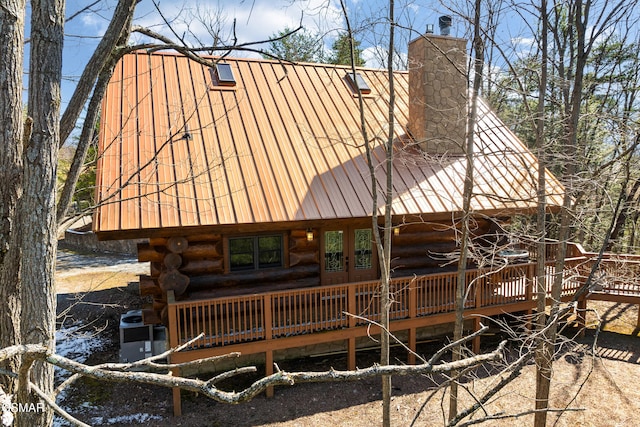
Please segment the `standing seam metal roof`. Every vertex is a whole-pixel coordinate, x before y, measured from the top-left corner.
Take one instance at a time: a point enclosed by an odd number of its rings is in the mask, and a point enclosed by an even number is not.
[[[225,58],[235,74],[236,86],[213,87],[208,68],[177,54],[139,52],[125,56],[116,67],[103,102],[96,197],[101,203],[94,220],[94,231],[103,233],[165,228],[366,217],[372,214],[371,182],[359,126],[358,100],[346,77],[346,67],[317,64],[289,64],[263,60]],[[404,126],[408,120],[408,72],[396,72],[395,142],[393,215],[435,214],[461,210],[465,160],[461,157],[429,157],[411,145]],[[481,101],[475,143],[476,187],[472,207],[477,211],[529,209],[535,206],[536,158],[482,101]],[[381,208],[386,166],[382,143],[388,136],[388,76],[385,70],[359,69],[373,91],[365,97],[365,121],[372,146]],[[561,184],[549,173],[549,204],[561,205]]]

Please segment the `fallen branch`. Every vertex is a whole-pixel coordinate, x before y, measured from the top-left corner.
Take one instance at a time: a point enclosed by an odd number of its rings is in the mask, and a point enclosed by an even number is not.
[[[218,376],[206,381],[155,373],[123,371],[124,367],[113,363],[109,368],[119,368],[117,370],[88,366],[49,352],[46,347],[37,345],[13,346],[0,351],[0,361],[12,356],[17,355],[45,361],[53,365],[79,375],[101,380],[117,382],[135,382],[167,387],[176,387],[189,391],[200,393],[218,402],[236,404],[250,400],[271,386],[284,385],[292,385],[296,383],[353,381],[384,375],[412,375],[432,373],[441,373],[462,369],[490,361],[502,360],[505,340],[492,352],[457,361],[438,364],[425,363],[418,365],[390,365],[386,366],[374,365],[368,368],[351,371],[340,371],[332,370],[321,372],[290,372],[280,371],[256,381],[244,390],[237,392],[227,392],[216,388],[215,383],[231,375],[255,371],[255,367],[240,368]]]
[[[568,411],[584,411],[584,408],[569,408],[561,409],[548,408],[544,409],[534,409],[516,414],[494,415],[488,416],[474,420],[471,420],[462,424],[459,424],[459,426],[464,427],[473,425],[482,424],[494,420],[515,419],[524,416],[534,414],[540,412],[554,413],[555,412],[562,413]]]
[[[177,347],[166,351],[158,355],[153,356],[131,363],[106,363],[94,366],[94,368],[116,371],[128,371],[144,369],[149,370],[157,370],[166,373],[175,368],[183,369],[201,365],[231,358],[239,358],[240,352],[233,352],[223,355],[210,357],[188,362],[177,364],[155,363],[156,360],[161,360],[166,358],[172,354],[184,350],[203,337],[203,332],[196,337]],[[83,374],[74,374],[58,386],[54,393],[57,394],[80,378]],[[251,367],[255,371],[255,367]]]

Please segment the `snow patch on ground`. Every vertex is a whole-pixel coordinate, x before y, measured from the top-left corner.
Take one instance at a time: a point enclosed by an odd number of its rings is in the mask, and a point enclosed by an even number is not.
[[[92,352],[99,350],[105,345],[106,341],[103,337],[102,339],[94,330],[83,328],[83,324],[77,323],[74,325],[63,327],[56,331],[56,354],[83,364],[88,359]],[[55,369],[55,379],[57,385],[72,375],[70,372],[57,367]],[[74,409],[66,407],[64,404],[66,394],[64,389],[57,397],[57,403],[65,410],[73,415]],[[58,427],[71,426],[68,422],[55,415],[53,426]],[[79,409],[75,407],[75,412]]]
[[[99,334],[89,328],[84,327],[81,323],[62,328],[56,332],[56,350],[57,354],[76,361],[80,363],[84,363],[94,351],[100,350],[106,343],[106,339],[101,338]],[[92,417],[88,423],[92,425],[106,425],[117,424],[134,425],[136,424],[145,425],[153,421],[163,420],[162,416],[143,413],[135,413],[137,414],[121,415],[113,417],[102,416]],[[64,391],[57,397],[57,403],[64,409],[72,415],[85,414],[89,414],[99,408],[88,402],[74,408],[70,408],[64,405],[65,396]],[[69,372],[56,368],[56,385],[70,376]],[[56,427],[63,427],[72,426],[65,420],[57,416],[55,416],[53,426]]]
[[[63,327],[56,332],[56,354],[83,364],[94,351],[100,350],[106,344],[106,340],[98,335],[94,330],[83,328],[83,325],[77,323],[67,327]],[[66,378],[71,374],[56,367],[56,379]]]

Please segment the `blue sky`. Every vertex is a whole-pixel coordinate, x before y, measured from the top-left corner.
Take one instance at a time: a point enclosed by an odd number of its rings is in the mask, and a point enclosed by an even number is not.
[[[230,37],[233,20],[239,43],[264,40],[286,27],[296,28],[301,22],[308,31],[325,35],[325,44],[328,49],[338,31],[345,27],[339,3],[333,0],[156,0],[164,17],[172,22],[174,30],[179,34],[194,34],[187,40],[196,45],[196,37],[206,43],[212,39],[196,17],[209,15],[213,21],[218,20],[218,14],[223,17],[224,27],[223,33]],[[63,62],[63,108],[71,95],[76,82],[100,38],[107,27],[118,0],[100,0],[91,9],[79,15],[67,23]],[[373,67],[384,66],[375,58],[387,56],[381,50],[384,43],[387,0],[346,0],[349,16],[358,32],[367,65]],[[446,8],[455,4],[457,9],[471,15],[471,1],[417,0],[396,0],[396,18],[403,26],[412,27],[414,31],[398,30],[397,45],[400,50],[413,38],[424,32],[427,24],[434,24],[436,33],[438,16],[451,13]],[[517,15],[506,10],[505,18],[499,21],[498,43],[514,52],[524,52],[532,40],[528,30]],[[138,4],[134,24],[149,27],[153,30],[173,37],[155,7],[152,0],[143,0]],[[67,18],[95,0],[67,0]],[[465,22],[455,15],[451,35],[468,38]],[[600,5],[607,5],[606,0],[595,0]],[[234,56],[247,55],[238,53]]]
[[[214,21],[221,15],[224,20],[225,35],[230,35],[234,19],[236,24],[236,34],[240,43],[266,39],[286,27],[296,28],[301,21],[308,31],[325,35],[326,44],[329,48],[338,30],[344,28],[344,20],[341,15],[339,4],[334,0],[220,0],[216,1],[196,0],[173,1],[159,0],[159,7],[166,19],[172,21],[174,30],[179,34],[195,34],[190,40],[194,45],[196,36],[205,43],[211,39],[203,25],[194,17],[210,15]],[[63,103],[68,100],[75,84],[100,37],[105,31],[116,4],[116,0],[101,0],[92,9],[79,15],[67,23],[63,65]],[[438,1],[419,0],[397,8],[398,14],[413,25],[419,21],[420,32],[424,30],[426,23],[436,23],[438,14],[446,13]],[[156,31],[172,36],[151,0],[142,0],[138,5],[134,24],[149,27]],[[354,22],[368,18],[386,16],[386,1],[348,0],[348,8]],[[381,65],[375,59],[376,45],[380,45],[379,35],[361,33],[362,46],[365,50],[364,56],[369,66],[376,67]],[[67,0],[67,17],[71,16],[94,0]],[[367,29],[375,28],[373,24],[368,24]]]

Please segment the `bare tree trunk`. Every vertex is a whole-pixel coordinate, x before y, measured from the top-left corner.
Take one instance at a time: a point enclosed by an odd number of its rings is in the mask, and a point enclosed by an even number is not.
[[[0,92],[3,96],[0,100],[0,180],[0,254],[0,348],[20,343],[20,294],[19,279],[20,249],[16,242],[20,234],[17,229],[16,217],[17,205],[22,192],[23,111],[22,106],[22,87],[24,36],[24,24],[26,4],[24,0],[8,0],[0,8]],[[3,376],[0,382],[6,393],[14,393],[15,381],[7,376]],[[18,361],[14,359],[0,365],[7,370],[17,371]]]
[[[59,145],[63,144],[73,128],[92,88],[94,92],[91,98],[85,118],[79,142],[57,206],[57,216],[58,224],[62,224],[65,218],[73,197],[78,179],[81,173],[89,146],[93,136],[103,95],[116,63],[125,51],[117,48],[125,45],[129,37],[131,29],[131,24],[137,0],[120,0],[105,34],[84,71],[68,106],[61,120],[61,135]]]
[[[395,97],[393,59],[394,53],[395,31],[394,0],[389,0],[389,42],[387,63],[389,80],[388,138],[386,142],[386,179],[383,239],[381,250],[384,256],[380,257],[381,267],[381,304],[382,324],[386,330],[381,332],[381,365],[385,366],[390,364],[390,354],[389,317],[391,302],[390,294],[391,252],[392,211],[391,207],[393,195],[393,146],[395,118],[394,120]],[[383,427],[391,426],[391,396],[392,392],[391,375],[382,375],[383,410]],[[377,204],[375,198],[372,208],[375,212]]]
[[[371,182],[372,200],[372,226],[381,271],[380,286],[381,337],[380,341],[381,351],[380,365],[385,366],[390,364],[390,357],[389,313],[391,301],[390,295],[391,263],[391,236],[392,226],[391,205],[393,194],[393,158],[395,91],[393,62],[395,29],[394,24],[394,0],[389,0],[389,45],[387,62],[389,81],[389,99],[388,138],[385,145],[386,157],[385,161],[386,177],[383,236],[379,234],[378,197],[376,170],[376,165],[374,165],[371,147],[368,135],[362,94],[358,88],[358,97],[360,116],[360,125]],[[382,426],[387,427],[391,424],[390,410],[391,392],[391,375],[382,375],[383,417]],[[345,2],[341,0],[341,5],[350,41],[352,73],[355,73],[355,50],[353,34]]]
[[[57,239],[55,215],[56,171],[58,154],[60,106],[61,96],[60,90],[62,63],[62,51],[64,31],[64,0],[32,0],[28,116],[33,119],[33,131],[24,152],[24,192],[18,204],[22,257],[21,277],[22,285],[21,298],[22,304],[22,343],[27,344],[42,344],[55,351],[55,308],[54,269]],[[53,390],[53,370],[51,366],[42,362],[37,362],[33,365],[30,377],[35,386],[50,396]],[[52,410],[18,413],[16,426],[41,426],[50,425],[52,420]],[[27,384],[21,381],[18,392],[19,402],[40,402],[39,398],[31,393]]]
[[[546,163],[545,140],[545,99],[547,84],[548,37],[547,32],[548,25],[547,4],[546,0],[542,0],[540,9],[541,13],[541,70],[536,121],[536,140],[538,160],[538,172],[537,195],[538,202],[537,217],[537,258],[536,262],[537,306],[536,329],[539,335],[536,350],[536,409],[546,409],[548,405],[548,399],[550,383],[550,367],[548,346],[542,333],[546,323],[546,274],[545,270],[546,258]],[[546,423],[546,412],[542,412],[535,415],[534,424]]]
[[[460,258],[458,262],[457,277],[454,334],[454,341],[458,341],[463,337],[465,296],[466,292],[466,276],[468,249],[470,234],[469,226],[472,213],[471,208],[471,203],[473,195],[474,179],[474,141],[475,125],[477,114],[477,101],[481,87],[484,61],[484,44],[481,36],[480,19],[481,0],[476,0],[475,5],[474,28],[474,36],[473,45],[475,53],[474,62],[474,76],[472,96],[469,105],[469,113],[467,118],[466,143],[465,153],[466,159],[466,170],[463,194],[463,206],[461,224],[461,235]],[[458,387],[456,378],[457,372],[451,374],[454,378],[450,386],[449,413],[449,421],[453,420],[457,417],[458,407]],[[452,361],[456,362],[463,358],[461,346],[456,346],[452,353]]]
[[[551,293],[552,303],[550,313],[550,323],[544,338],[543,351],[540,361],[543,365],[538,367],[539,373],[537,378],[536,409],[548,409],[548,401],[551,382],[552,366],[556,340],[558,319],[555,317],[558,312],[564,277],[563,273],[567,251],[567,243],[570,236],[573,181],[576,168],[575,163],[577,152],[577,134],[583,83],[584,70],[586,63],[585,38],[585,25],[590,2],[585,6],[578,0],[575,4],[571,19],[576,31],[576,54],[573,78],[573,90],[566,109],[565,147],[564,152],[568,160],[565,171],[565,185],[568,187],[565,192],[560,216],[559,241],[554,280]],[[537,412],[533,423],[537,427],[545,427],[547,415],[545,410]]]

